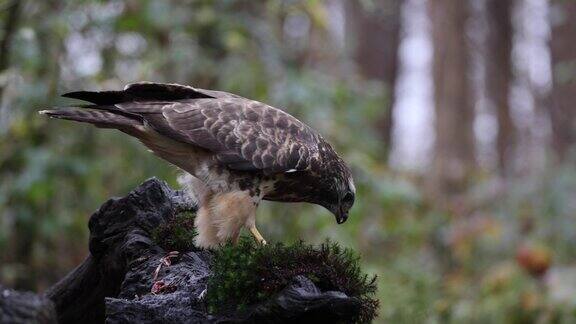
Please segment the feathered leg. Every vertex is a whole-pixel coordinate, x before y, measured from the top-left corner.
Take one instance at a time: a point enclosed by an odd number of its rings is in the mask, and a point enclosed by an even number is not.
[[[236,243],[238,239],[241,229],[249,223],[249,219],[255,215],[256,207],[252,198],[247,191],[211,194],[207,194],[197,215],[195,222],[197,228],[198,234],[196,238],[196,245],[205,248],[214,248],[229,241]]]
[[[238,239],[241,230],[249,217],[255,213],[255,207],[249,194],[246,190],[239,192],[231,192],[217,195],[213,201],[213,217],[212,221],[217,229],[217,236],[221,244],[230,240],[235,243]]]
[[[202,248],[213,248],[218,246],[219,242],[218,238],[216,234],[217,230],[212,224],[210,219],[211,215],[209,208],[201,207],[198,212],[195,219],[195,224],[197,231],[197,235],[195,238],[195,243],[197,247]]]

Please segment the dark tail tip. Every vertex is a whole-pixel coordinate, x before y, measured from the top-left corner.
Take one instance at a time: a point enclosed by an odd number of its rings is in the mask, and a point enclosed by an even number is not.
[[[125,94],[121,91],[107,91],[101,92],[79,91],[74,92],[70,92],[62,95],[62,97],[77,99],[93,103],[99,105],[110,105],[122,102],[125,100]]]

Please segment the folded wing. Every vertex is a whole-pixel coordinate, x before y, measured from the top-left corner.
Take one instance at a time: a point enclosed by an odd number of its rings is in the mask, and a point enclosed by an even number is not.
[[[129,85],[122,91],[88,92],[84,91],[69,93],[64,96],[91,102],[97,104],[89,108],[107,110],[106,117],[110,114],[141,118],[144,124],[152,127],[158,132],[175,140],[193,144],[215,153],[219,162],[234,170],[251,171],[261,170],[267,173],[290,172],[308,169],[313,162],[319,158],[318,146],[319,136],[315,131],[292,116],[276,108],[229,93],[218,91],[200,89],[176,84],[138,83]]]
[[[219,161],[231,169],[247,171],[263,170],[267,173],[273,173],[307,169],[313,159],[318,159],[318,135],[309,127],[287,113],[261,103],[241,98],[207,98],[172,102],[123,103],[116,105],[120,110],[140,115],[152,127],[160,133],[180,141],[194,144],[215,153]]]

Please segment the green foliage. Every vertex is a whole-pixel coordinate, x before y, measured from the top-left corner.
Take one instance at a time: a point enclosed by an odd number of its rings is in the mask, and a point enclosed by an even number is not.
[[[197,234],[194,225],[195,214],[185,212],[177,215],[173,218],[155,228],[152,235],[153,240],[166,251],[177,251],[181,252],[192,251],[196,249],[194,245],[194,239]]]
[[[360,268],[360,259],[351,249],[343,248],[337,243],[331,242],[326,242],[317,247],[300,242],[288,246],[280,243],[271,245],[261,246],[250,240],[242,240],[237,246],[228,245],[216,251],[212,268],[214,273],[209,280],[206,299],[210,312],[216,312],[242,310],[248,306],[269,299],[288,285],[292,278],[298,275],[303,275],[310,279],[323,291],[335,290],[344,292],[349,296],[359,298],[362,302],[361,312],[357,320],[361,322],[369,322],[375,318],[379,303],[374,297],[376,290],[376,276],[370,277],[362,272]]]

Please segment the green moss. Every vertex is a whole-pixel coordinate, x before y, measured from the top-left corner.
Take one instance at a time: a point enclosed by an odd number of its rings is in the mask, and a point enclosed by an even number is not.
[[[359,264],[359,257],[351,250],[340,247],[337,243],[327,242],[317,247],[305,244],[301,242],[288,246],[281,244],[258,246],[250,240],[243,240],[236,246],[228,245],[215,252],[214,263],[212,267],[213,273],[209,281],[206,299],[209,311],[213,313],[229,311],[240,311],[251,305],[268,299],[286,287],[294,276],[303,275],[310,279],[323,291],[335,290],[344,292],[349,296],[359,298],[362,302],[362,308],[356,322],[369,322],[375,317],[379,302],[373,297],[376,291],[376,277],[369,277],[361,272]]]
[[[178,251],[182,252],[195,250],[194,239],[197,234],[194,225],[194,221],[195,215],[191,213],[180,213],[170,220],[161,224],[155,228],[152,234],[152,238],[159,246],[168,251]]]

